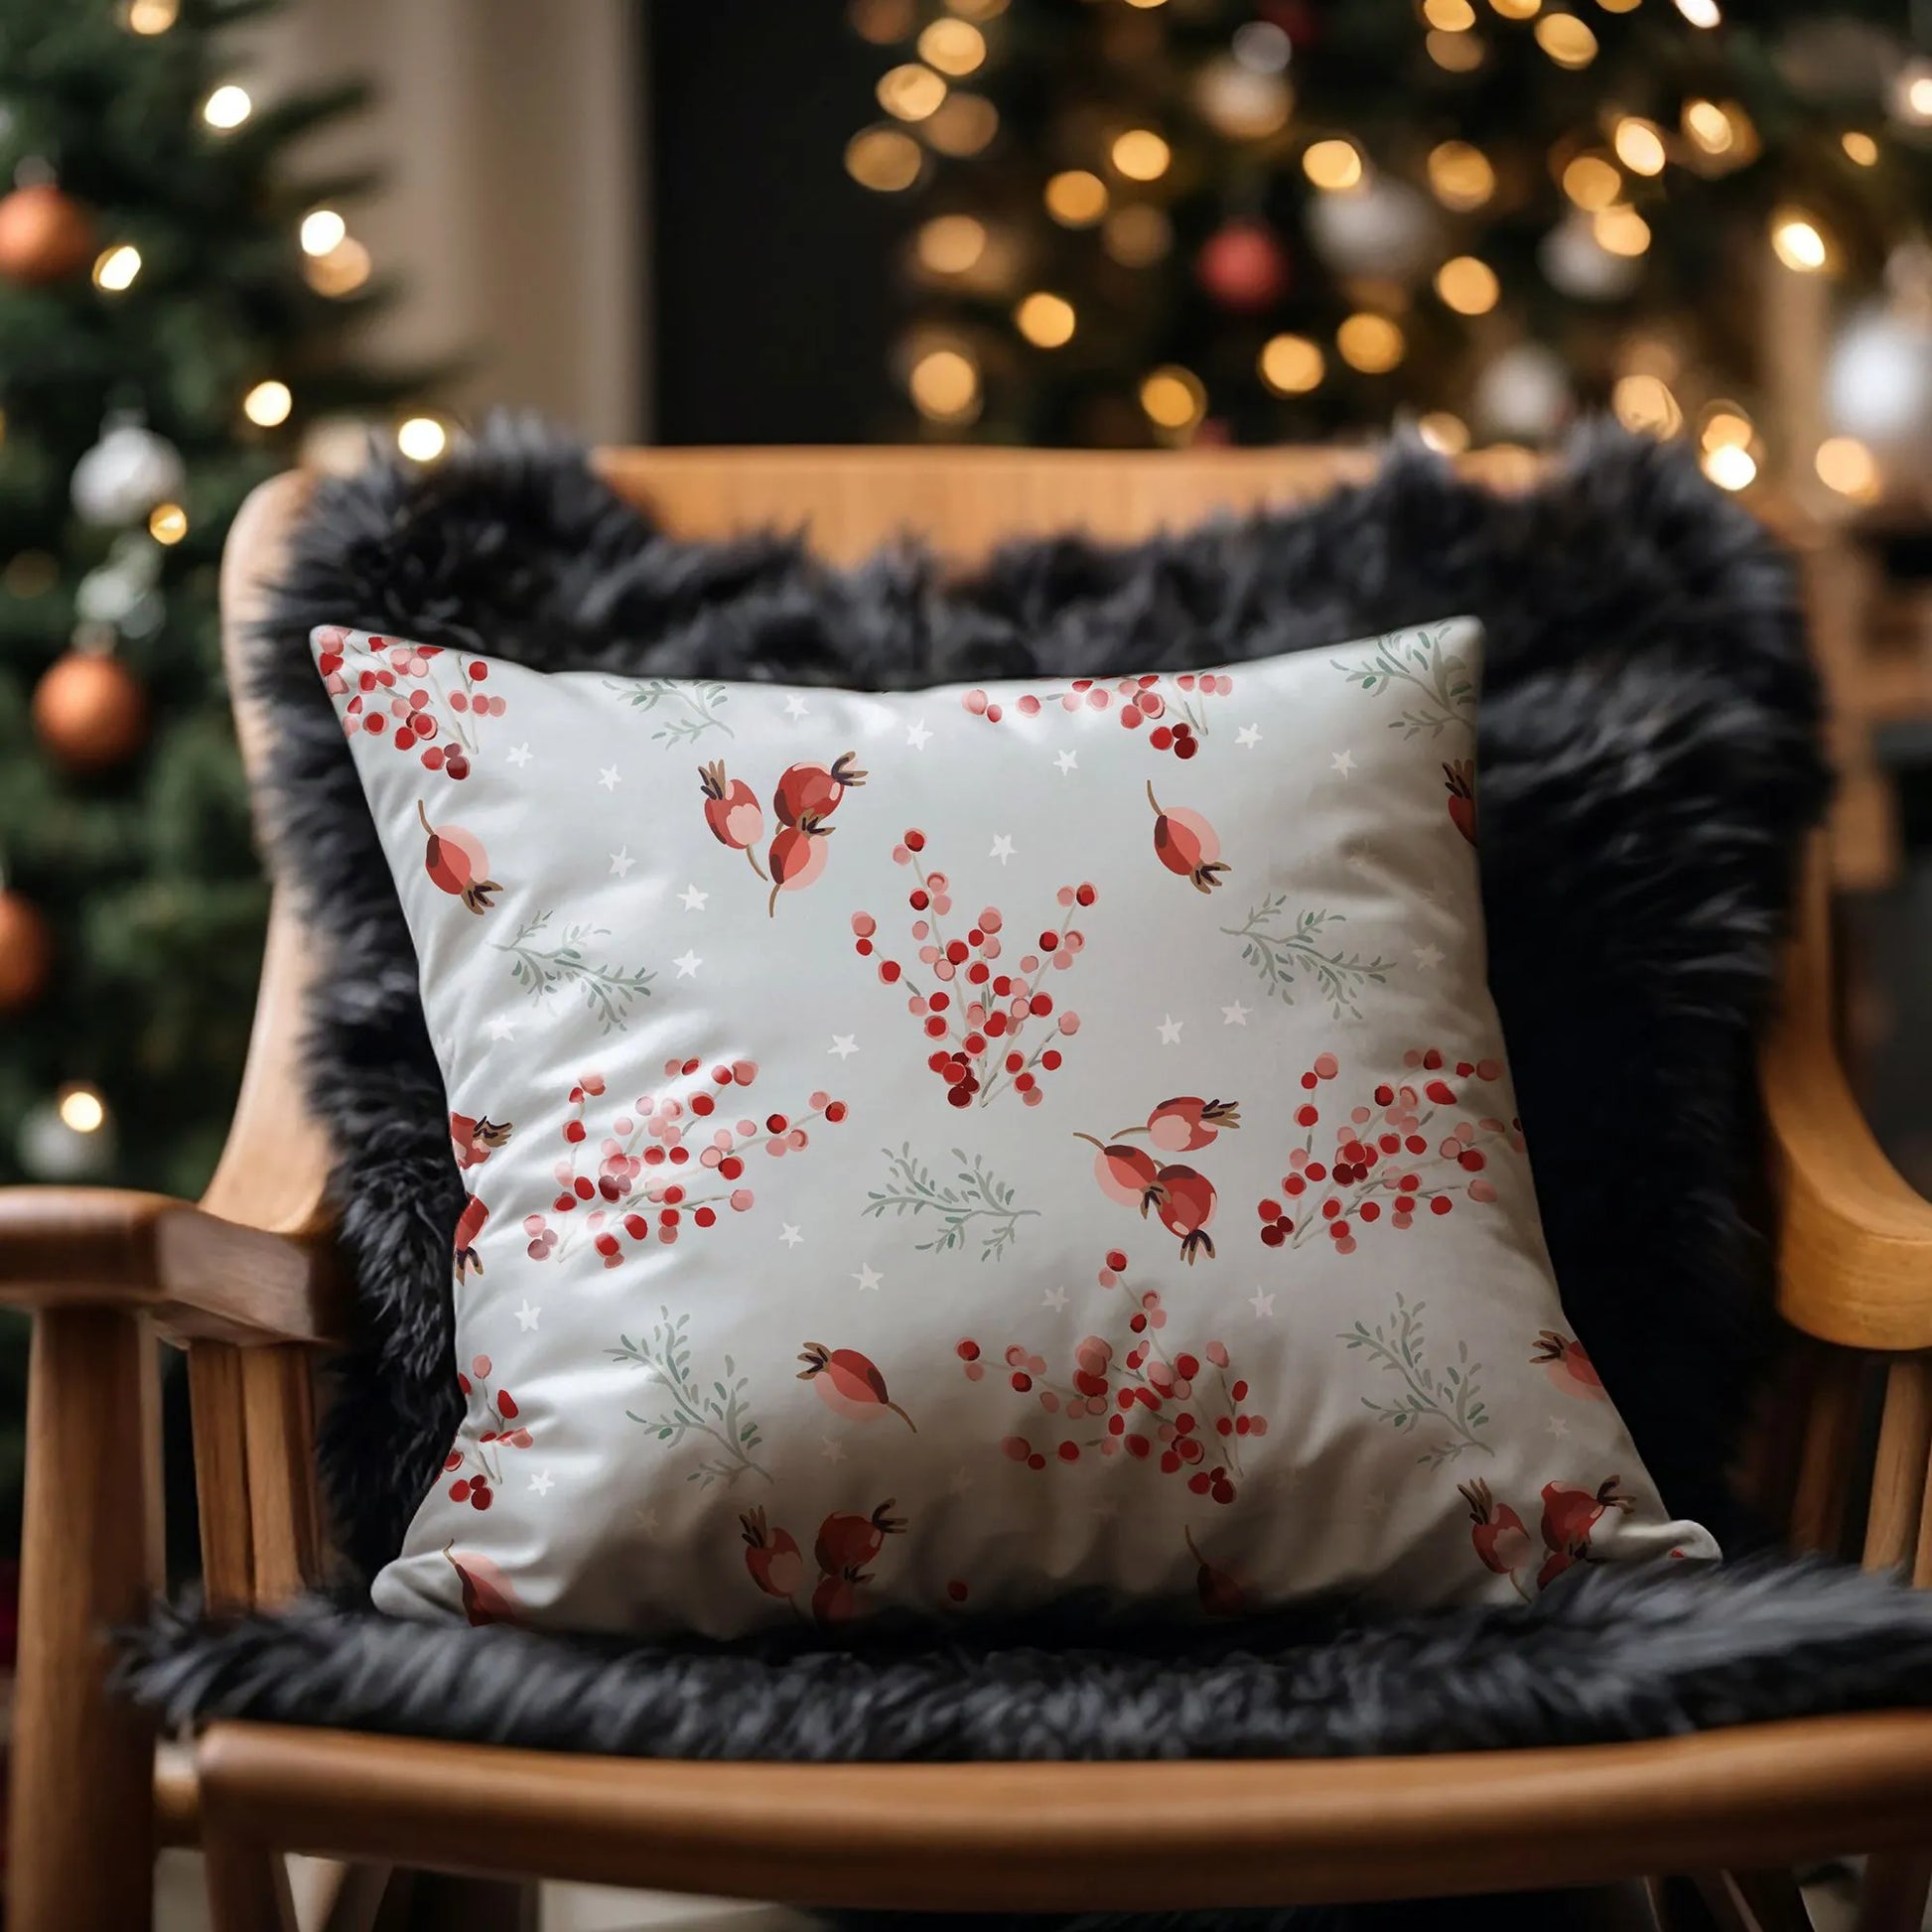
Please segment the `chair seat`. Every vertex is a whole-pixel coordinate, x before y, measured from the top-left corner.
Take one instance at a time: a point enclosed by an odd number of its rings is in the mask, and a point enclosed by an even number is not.
[[[1745,1726],[1659,1741],[1393,1758],[1160,1762],[797,1765],[619,1759],[240,1723],[211,1725],[196,1752],[204,1816],[211,1827],[295,1851],[486,1873],[536,1872],[560,1878],[844,1907],[1006,1910],[1156,1909],[1347,1901],[1605,1881],[1662,1870],[1780,1866],[1846,1852],[1916,1849],[1932,1843],[1932,1713],[1888,1713]]]

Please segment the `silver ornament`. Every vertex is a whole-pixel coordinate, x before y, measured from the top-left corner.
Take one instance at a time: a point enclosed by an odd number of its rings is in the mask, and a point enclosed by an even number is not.
[[[1567,370],[1561,357],[1541,343],[1522,342],[1504,350],[1487,363],[1476,380],[1472,399],[1475,418],[1486,435],[1499,440],[1540,445],[1554,436],[1569,414],[1572,398]]]
[[[186,478],[181,456],[173,445],[131,416],[115,416],[105,421],[98,441],[76,464],[69,486],[74,509],[86,521],[99,527],[122,527],[144,518],[158,503],[180,495]]]
[[[1596,240],[1588,214],[1575,210],[1547,232],[1538,247],[1538,260],[1544,276],[1558,292],[1580,301],[1613,302],[1632,293],[1644,273],[1641,257],[1620,255],[1604,247]]]
[[[1439,250],[1440,233],[1432,205],[1416,189],[1401,181],[1377,174],[1353,190],[1316,193],[1305,215],[1312,243],[1329,267],[1340,275],[1381,277],[1407,281],[1417,276]]]
[[[69,1091],[30,1109],[22,1119],[16,1140],[16,1154],[22,1169],[37,1180],[59,1183],[98,1179],[112,1168],[115,1150],[113,1126],[103,1113],[91,1130],[71,1124],[69,1119],[85,1121],[89,1116],[72,1108]]]

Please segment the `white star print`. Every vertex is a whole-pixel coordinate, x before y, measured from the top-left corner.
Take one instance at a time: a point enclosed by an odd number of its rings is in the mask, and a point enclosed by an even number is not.
[[[1445,956],[1441,949],[1432,943],[1413,950],[1418,967],[1426,971],[1434,971],[1443,963]]]
[[[1351,751],[1345,750],[1331,756],[1331,765],[1337,773],[1346,776],[1354,769],[1354,762]]]
[[[1077,754],[1071,750],[1064,750],[1056,756],[1055,761],[1061,774],[1066,775],[1072,772],[1077,766]]]
[[[1043,1293],[1043,1307],[1057,1311],[1065,1309],[1068,1298],[1065,1286],[1057,1286]]]
[[[1254,1309],[1256,1319],[1272,1317],[1275,1311],[1275,1294],[1265,1293],[1258,1288],[1254,1295],[1249,1299],[1249,1305]]]
[[[1226,1026],[1245,1026],[1252,1010],[1241,1002],[1237,1001],[1230,1005],[1222,1007],[1223,1021]]]
[[[861,1292],[878,1291],[884,1278],[866,1263],[859,1272],[852,1277]]]
[[[540,1496],[546,1496],[554,1485],[554,1479],[548,1469],[530,1476],[527,1489]]]
[[[1571,1433],[1570,1424],[1566,1421],[1552,1415],[1547,1424],[1548,1432],[1554,1438],[1568,1438]]]
[[[1014,856],[1014,845],[1010,835],[1001,834],[994,837],[989,857],[1000,861],[1003,865]]]
[[[677,970],[678,979],[694,978],[703,961],[693,950],[687,949],[685,953],[673,960]]]
[[[963,1495],[974,1485],[974,1477],[963,1467],[954,1472],[949,1484],[950,1494]]]
[[[491,1041],[503,1041],[512,1039],[516,1021],[508,1016],[500,1015],[491,1018],[487,1024],[487,1031]]]
[[[611,874],[624,879],[635,862],[625,846],[609,855]]]
[[[1163,1022],[1159,1024],[1158,1030],[1163,1046],[1178,1044],[1180,1034],[1185,1022],[1173,1020],[1171,1014],[1164,1016]]]
[[[833,1035],[833,1040],[828,1052],[839,1056],[842,1061],[859,1050],[854,1035]]]
[[[528,743],[524,743],[511,748],[506,755],[507,761],[519,768],[529,762],[532,756]]]
[[[909,748],[922,752],[933,735],[925,726],[922,718],[908,728],[905,743]]]
[[[782,1224],[779,1239],[790,1249],[795,1249],[803,1239],[800,1229],[794,1224]]]
[[[525,1332],[537,1329],[541,1311],[539,1306],[533,1306],[526,1297],[519,1307],[513,1311],[519,1324],[519,1329]]]
[[[822,1441],[821,1452],[825,1460],[835,1463],[842,1461],[845,1456],[845,1449],[843,1443],[836,1437],[824,1437]]]
[[[685,910],[703,910],[709,896],[707,892],[701,891],[692,883],[679,896]]]
[[[1243,749],[1251,749],[1260,741],[1261,735],[1258,726],[1251,724],[1240,729],[1236,736],[1237,745]]]
[[[609,792],[614,792],[618,784],[621,782],[621,776],[618,768],[614,765],[600,769],[598,783]]]
[[[794,692],[786,698],[784,707],[787,716],[795,721],[807,717],[809,709],[806,701],[802,694]]]

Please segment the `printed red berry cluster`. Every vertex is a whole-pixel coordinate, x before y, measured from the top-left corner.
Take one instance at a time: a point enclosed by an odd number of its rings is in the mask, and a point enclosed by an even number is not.
[[[933,1045],[926,1064],[948,1087],[948,1101],[956,1107],[983,1106],[1009,1088],[1028,1106],[1040,1104],[1040,1077],[1058,1071],[1064,1060],[1058,1042],[1077,1034],[1081,1020],[1073,1010],[1058,1010],[1043,984],[1049,972],[1069,970],[1086,941],[1072,921],[1075,912],[1096,902],[1095,889],[1087,883],[1059,888],[1057,899],[1064,912],[1058,926],[1039,931],[1035,949],[1022,954],[1014,971],[1003,970],[1005,918],[998,906],[985,906],[963,937],[948,936],[943,922],[953,907],[948,875],[924,866],[925,835],[912,827],[894,851],[895,862],[911,868],[917,882],[906,895],[919,964],[931,974],[929,990],[896,958],[880,957],[877,970],[882,984],[905,986],[908,1010]],[[879,921],[867,910],[852,914],[855,951],[864,958],[878,953]],[[1021,1042],[1031,1028],[1036,1042],[1029,1052]]]
[[[849,1620],[858,1606],[858,1590],[875,1580],[868,1567],[878,1559],[889,1536],[904,1533],[905,1520],[892,1515],[894,1499],[889,1497],[868,1514],[834,1511],[823,1520],[814,1542],[813,1556],[821,1574],[810,1597],[811,1614],[823,1624]],[[769,1525],[762,1507],[752,1509],[739,1518],[748,1571],[758,1589],[799,1607],[796,1599],[806,1581],[804,1559],[796,1538],[783,1527]]]
[[[495,1485],[501,1481],[501,1456],[504,1449],[531,1448],[532,1432],[520,1423],[518,1406],[507,1388],[491,1392],[487,1381],[493,1370],[489,1356],[479,1354],[473,1358],[469,1373],[459,1372],[458,1382],[469,1406],[481,1392],[481,1427],[473,1443],[466,1447],[461,1436],[446,1457],[444,1473],[455,1475],[447,1490],[452,1501],[466,1502],[479,1511],[488,1509],[494,1499]],[[471,1473],[457,1473],[472,1464]]]
[[[559,1189],[550,1210],[559,1217],[587,1209],[580,1224],[607,1268],[621,1265],[625,1242],[674,1244],[687,1224],[702,1230],[716,1225],[721,1204],[741,1213],[754,1207],[754,1190],[742,1184],[748,1155],[759,1150],[771,1160],[807,1149],[813,1122],[842,1123],[848,1105],[822,1090],[811,1093],[805,1114],[750,1115],[726,1123],[719,1109],[755,1084],[758,1063],[742,1058],[712,1066],[706,1083],[701,1058],[670,1058],[663,1064],[667,1079],[700,1081],[686,1092],[639,1096],[631,1108],[618,1112],[598,1144],[595,1172],[580,1172],[581,1150],[588,1141],[587,1106],[607,1092],[602,1074],[586,1072],[570,1090],[568,1114],[561,1131],[569,1154],[554,1165]],[[541,1212],[524,1216],[528,1255],[535,1260],[564,1257],[575,1243]]]
[[[1148,743],[1158,752],[1170,752],[1183,760],[1197,756],[1199,737],[1207,734],[1204,699],[1232,694],[1234,680],[1226,673],[1181,673],[1170,679],[1153,673],[1119,679],[1111,686],[1090,678],[1074,679],[1067,690],[1024,694],[1014,701],[1014,708],[1021,716],[1036,716],[1050,703],[1071,714],[1085,708],[1105,712],[1120,698],[1115,714],[1129,731],[1152,722]],[[1003,705],[978,688],[962,693],[962,705],[968,713],[998,725],[1006,713]],[[1160,687],[1166,682],[1173,695],[1165,697]]]
[[[392,743],[400,753],[418,756],[422,766],[460,781],[468,777],[478,747],[475,720],[505,714],[506,700],[476,688],[488,679],[488,663],[435,646],[399,643],[372,634],[358,648],[348,630],[336,626],[325,632],[317,661],[330,694],[346,698],[344,720],[345,733],[351,738],[359,731]],[[350,651],[364,661],[350,664]]]
[[[1497,1152],[1523,1153],[1521,1120],[1486,1113],[1443,1123],[1442,1113],[1462,1108],[1472,1087],[1502,1081],[1505,1069],[1500,1059],[1459,1060],[1449,1069],[1440,1048],[1409,1048],[1403,1059],[1414,1080],[1376,1085],[1372,1105],[1356,1105],[1334,1120],[1331,1151],[1316,1153],[1315,1137],[1323,1112],[1312,1098],[1298,1106],[1294,1120],[1306,1131],[1303,1145],[1291,1152],[1281,1185],[1285,1199],[1265,1198],[1258,1205],[1261,1242],[1272,1248],[1298,1248],[1316,1232],[1325,1232],[1337,1254],[1354,1254],[1360,1233],[1384,1218],[1396,1229],[1408,1229],[1422,1208],[1438,1218],[1449,1214],[1459,1198],[1486,1205],[1497,1200],[1496,1188],[1484,1172]],[[1300,1079],[1311,1094],[1340,1071],[1336,1055],[1323,1051]]]

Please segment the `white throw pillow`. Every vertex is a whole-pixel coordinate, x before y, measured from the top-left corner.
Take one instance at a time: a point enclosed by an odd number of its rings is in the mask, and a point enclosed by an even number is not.
[[[1669,1518],[1557,1300],[1483,959],[1473,762],[1479,627],[1464,619],[1214,671],[888,694],[528,671],[508,662],[327,626],[314,634],[413,933],[468,1201],[456,1234],[454,1294],[468,1416],[374,1600],[389,1612],[653,1634],[1027,1606],[1081,1587],[1226,1612],[1335,1593],[1406,1606],[1531,1597],[1581,1561],[1717,1554],[1707,1531]]]

